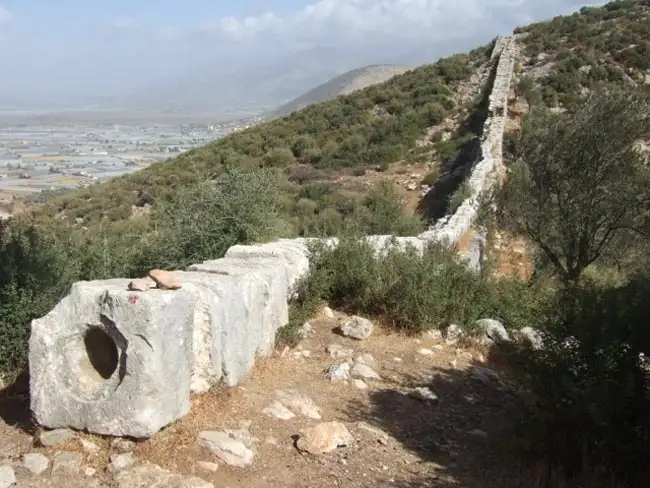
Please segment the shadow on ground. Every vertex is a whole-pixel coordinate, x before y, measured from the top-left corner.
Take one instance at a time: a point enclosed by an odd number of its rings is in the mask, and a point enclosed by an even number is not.
[[[371,393],[370,406],[360,403],[347,405],[346,414],[356,420],[365,422],[386,432],[427,466],[423,471],[432,473],[427,478],[414,481],[410,476],[408,482],[397,480],[390,486],[411,487],[501,488],[548,487],[530,478],[537,468],[533,466],[524,466],[515,451],[515,430],[517,402],[509,387],[499,380],[486,376],[483,365],[472,365],[484,373],[475,375],[465,371],[436,368],[432,370],[427,380],[408,376],[387,388]],[[440,398],[437,403],[426,402],[408,395],[416,387],[429,387]]]
[[[29,383],[29,375],[27,371],[23,371],[12,385],[0,390],[0,418],[6,424],[20,429],[31,435],[35,432],[35,426],[30,408]]]

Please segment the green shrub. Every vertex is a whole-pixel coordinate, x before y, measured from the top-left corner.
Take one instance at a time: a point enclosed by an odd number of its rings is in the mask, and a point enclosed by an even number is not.
[[[322,299],[341,309],[381,318],[382,322],[397,329],[415,332],[454,323],[468,326],[479,318],[492,317],[504,319],[507,326],[520,327],[531,325],[543,311],[549,296],[522,282],[512,281],[502,284],[482,278],[456,259],[454,251],[437,246],[428,247],[421,256],[414,248],[401,249],[390,246],[378,255],[368,242],[347,233],[333,250],[319,243],[312,247],[311,271],[301,288],[301,301],[307,304]],[[513,292],[511,300],[500,296],[504,291]]]
[[[439,175],[439,169],[430,172],[423,178],[422,183],[427,185],[432,186],[438,181]]]
[[[395,184],[389,181],[382,181],[371,190],[362,207],[356,209],[355,217],[359,226],[366,234],[375,235],[397,235],[401,236],[416,235],[424,230],[424,225],[421,219],[407,210]]]
[[[290,150],[285,148],[275,148],[270,151],[265,155],[264,160],[265,165],[272,167],[283,168],[287,167],[295,163],[294,153]]]
[[[184,268],[193,263],[222,257],[231,245],[266,241],[281,232],[277,201],[278,191],[277,187],[278,177],[275,171],[267,169],[250,172],[231,167],[214,182],[201,183],[195,187],[179,192],[173,200],[157,209],[155,217],[160,227],[153,235],[149,236],[131,272],[141,274],[154,267],[170,269]]]
[[[534,453],[561,466],[570,474],[584,469],[584,463],[600,464],[604,471],[614,472],[629,482],[625,486],[646,486],[650,478],[648,468],[650,457],[650,399],[648,392],[650,384],[646,367],[639,357],[650,353],[650,332],[646,326],[650,310],[647,299],[650,287],[647,276],[630,281],[626,286],[606,289],[583,288],[564,293],[558,301],[554,313],[541,322],[545,335],[545,349],[534,355],[527,354],[519,358],[523,386],[534,393],[535,403],[524,411],[523,435],[528,438]]]

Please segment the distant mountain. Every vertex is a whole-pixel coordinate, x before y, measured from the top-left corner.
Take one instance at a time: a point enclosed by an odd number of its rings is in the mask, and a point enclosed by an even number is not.
[[[176,110],[190,112],[238,113],[242,116],[267,112],[300,96],[313,88],[361,66],[373,67],[380,66],[415,66],[422,63],[436,61],[440,56],[457,52],[460,46],[472,47],[474,36],[464,40],[451,42],[447,41],[426,45],[393,45],[388,41],[382,44],[339,47],[331,46],[316,46],[292,51],[275,53],[243,52],[240,56],[220,57],[201,60],[195,67],[163,79],[158,78],[127,96],[115,101],[115,105],[137,110]],[[482,42],[490,41],[487,36]]]
[[[225,60],[217,59],[204,62],[195,69],[168,80],[158,80],[124,100],[121,105],[140,109],[161,108],[191,111],[195,110],[221,112],[238,111],[244,113],[263,112],[289,100],[339,74],[363,64],[368,64],[368,56],[364,54],[344,53],[337,48],[318,47],[295,52],[266,57],[263,62],[252,63],[249,57]]]
[[[287,115],[292,112],[300,109],[311,104],[332,99],[340,95],[344,95],[363,88],[386,81],[396,75],[403,73],[409,69],[408,67],[389,65],[373,65],[359,68],[352,70],[335,77],[272,111],[267,114],[265,118],[272,118]]]

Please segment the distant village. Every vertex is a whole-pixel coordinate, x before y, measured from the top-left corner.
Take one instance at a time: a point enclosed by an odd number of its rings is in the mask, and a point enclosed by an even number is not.
[[[235,131],[250,127],[260,122],[260,117],[250,117],[225,123],[205,124],[106,124],[86,125],[76,124],[49,126],[26,125],[0,128],[0,192],[4,197],[11,196],[18,198],[25,195],[46,190],[57,190],[67,188],[84,187],[109,178],[136,171],[154,162],[168,159],[197,146],[201,146]]]

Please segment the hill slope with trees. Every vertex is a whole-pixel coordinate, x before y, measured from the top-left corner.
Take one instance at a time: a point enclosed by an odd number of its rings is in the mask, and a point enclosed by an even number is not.
[[[270,112],[266,118],[272,118],[289,115],[292,112],[303,108],[314,103],[326,101],[341,95],[346,95],[356,90],[362,89],[372,85],[384,82],[396,75],[404,73],[408,68],[398,66],[388,65],[374,65],[355,69],[342,74],[316,87],[304,94]]]
[[[606,486],[648,486],[650,382],[646,358],[650,353],[650,337],[647,332],[648,244],[650,209],[650,181],[645,150],[650,139],[650,0],[624,0],[516,29],[521,56],[512,93],[507,148],[508,177],[497,197],[497,212],[485,204],[483,220],[489,234],[506,230],[529,241],[537,270],[532,280],[494,279],[489,268],[480,277],[456,263],[445,250],[433,249],[420,256],[405,251],[378,257],[347,235],[372,234],[416,234],[424,225],[423,219],[407,211],[396,188],[388,183],[351,192],[340,184],[343,178],[365,180],[370,171],[381,172],[423,159],[435,163],[426,181],[434,184],[440,174],[472,165],[472,144],[480,133],[485,114],[486,75],[490,69],[490,45],[403,73],[383,83],[300,110],[285,117],[242,131],[176,158],[90,188],[48,197],[25,213],[0,224],[0,373],[12,373],[23,367],[30,320],[49,311],[76,280],[142,275],[152,268],[180,268],[197,261],[219,257],[233,244],[297,235],[340,235],[343,243],[335,251],[315,251],[313,273],[303,285],[292,313],[291,327],[303,323],[319,299],[382,319],[387,325],[411,332],[452,323],[467,324],[486,313],[516,329],[525,325],[542,329],[546,348],[540,353],[502,350],[514,369],[517,384],[533,399],[522,407],[524,435],[534,456],[551,461],[564,475],[533,486],[591,486],[594,479]],[[625,479],[617,485],[609,477]]]

